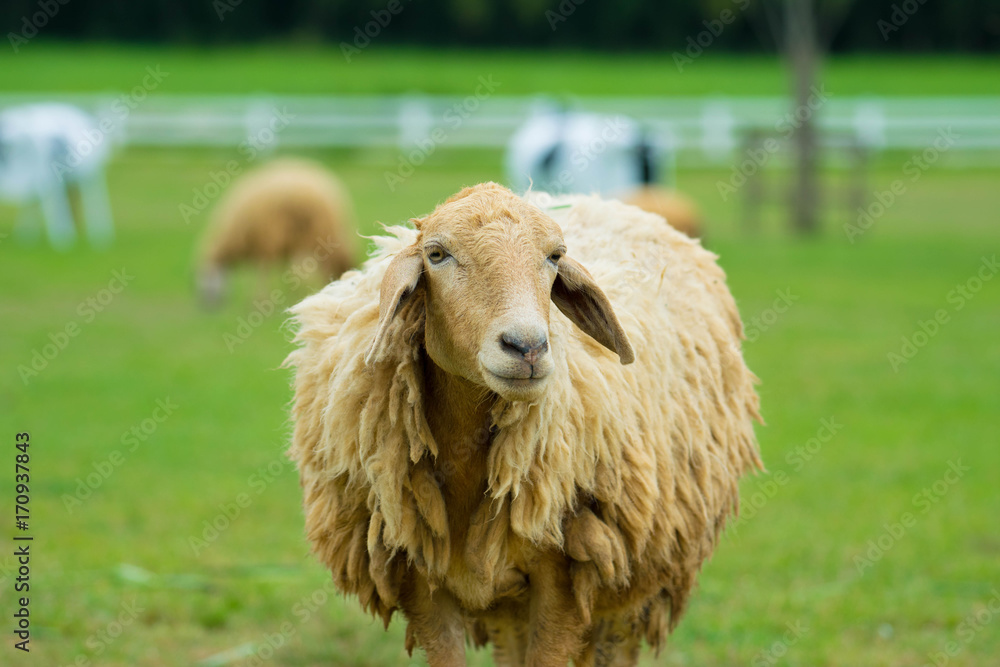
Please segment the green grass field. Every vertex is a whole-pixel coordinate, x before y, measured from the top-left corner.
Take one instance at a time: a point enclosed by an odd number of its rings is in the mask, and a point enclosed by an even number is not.
[[[230,304],[218,314],[200,311],[192,295],[191,259],[205,218],[184,222],[178,209],[233,155],[227,151],[130,149],[117,155],[108,173],[119,238],[107,253],[80,247],[64,255],[14,238],[15,209],[0,208],[0,434],[5,445],[0,497],[7,537],[13,534],[14,435],[31,433],[32,656],[20,656],[12,649],[14,564],[8,539],[0,556],[0,614],[4,636],[0,664],[77,665],[419,665],[403,651],[403,624],[395,619],[387,634],[350,601],[333,594],[304,541],[297,474],[285,460],[290,373],[278,367],[291,347],[283,313],[271,313],[238,344],[230,342],[253,312],[254,275],[241,276]],[[925,665],[987,666],[1000,654],[1000,516],[997,371],[1000,367],[1000,284],[989,261],[1000,246],[998,171],[933,168],[852,245],[841,230],[848,214],[830,210],[822,237],[805,241],[782,234],[776,205],[760,235],[748,236],[738,228],[738,200],[721,201],[715,185],[729,170],[682,171],[682,183],[709,214],[709,245],[718,253],[753,339],[744,348],[750,366],[758,374],[766,425],[757,429],[769,473],[745,481],[743,517],[706,567],[687,615],[658,659],[644,653],[648,665]],[[462,185],[502,177],[498,153],[441,151],[391,194],[382,175],[395,159],[393,152],[314,152],[343,177],[354,195],[363,232],[426,212]],[[49,67],[67,82],[99,50],[70,63],[73,48],[34,45],[42,55],[22,55],[37,75]],[[949,319],[894,371],[889,359],[941,309]],[[131,63],[118,60],[89,77],[91,89],[128,84]],[[79,330],[25,382],[20,370],[73,323]],[[873,171],[871,188],[886,189],[908,156],[886,155]],[[231,90],[223,71],[211,69],[192,90]],[[14,71],[4,85],[25,90],[35,76]],[[128,284],[117,294],[105,293],[118,271]],[[773,308],[782,293],[792,302],[784,313]],[[284,307],[307,294],[283,291]],[[929,87],[961,87],[943,76]],[[490,665],[487,655],[475,653],[471,664]]]
[[[348,63],[338,47],[265,46],[171,49],[138,46],[50,44],[41,41],[29,43],[8,59],[0,86],[9,91],[126,91],[141,83],[146,67],[159,65],[168,75],[159,91],[166,93],[203,93],[370,94],[414,91],[467,94],[479,76],[489,74],[502,83],[500,94],[633,95],[783,95],[787,90],[788,76],[780,61],[764,55],[734,56],[708,51],[679,71],[671,52],[652,54],[624,54],[559,52],[431,51],[384,47],[375,41]],[[999,59],[994,56],[879,57],[874,67],[872,55],[834,57],[824,65],[827,88],[841,95],[1000,95]]]

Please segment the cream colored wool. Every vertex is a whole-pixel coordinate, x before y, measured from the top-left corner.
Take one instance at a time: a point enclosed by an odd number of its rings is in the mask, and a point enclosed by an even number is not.
[[[338,179],[320,164],[303,159],[283,158],[272,161],[236,180],[213,211],[212,220],[199,254],[202,270],[229,268],[242,262],[265,266],[311,257],[319,263],[321,275],[332,281],[354,265],[359,247],[349,195]]]
[[[656,216],[622,204],[593,197],[532,194],[526,196],[561,225],[570,254],[587,268],[611,301],[634,349],[636,362],[627,366],[553,308],[549,331],[556,368],[544,396],[535,404],[496,402],[493,433],[478,434],[488,451],[488,494],[473,519],[464,552],[469,568],[499,596],[512,540],[524,540],[538,550],[557,549],[571,556],[573,591],[585,622],[607,619],[607,628],[631,628],[657,647],[680,618],[702,563],[712,552],[726,520],[738,507],[738,479],[761,465],[752,422],[759,419],[755,379],[741,357],[742,324],[715,256]],[[364,363],[378,321],[380,282],[392,257],[417,239],[417,230],[392,226],[370,260],[293,308],[298,346],[285,363],[295,368],[294,433],[289,454],[300,470],[308,539],[342,591],[358,595],[363,608],[381,616],[386,624],[397,607],[401,583],[414,568],[445,587],[452,552],[440,484],[459,471],[436,470],[437,447],[426,421],[422,371],[423,299],[417,296],[404,303],[371,367]],[[469,616],[469,632],[478,645],[489,639],[478,617]]]

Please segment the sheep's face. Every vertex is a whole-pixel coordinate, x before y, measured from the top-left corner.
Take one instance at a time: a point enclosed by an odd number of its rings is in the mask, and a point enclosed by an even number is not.
[[[481,198],[474,195],[442,207],[421,223],[420,247],[422,252],[426,310],[425,345],[429,357],[444,370],[485,386],[507,399],[526,400],[536,398],[543,390],[554,368],[548,335],[550,295],[565,248],[560,229],[549,217],[519,201],[498,201],[496,197]]]
[[[486,184],[464,190],[417,223],[419,231],[418,241],[395,258],[383,279],[379,329],[368,359],[378,350],[380,334],[408,294],[417,289],[424,289],[425,315],[424,345],[431,360],[447,372],[488,388],[506,400],[534,401],[541,396],[555,368],[549,333],[550,302],[554,303],[583,330],[619,354],[624,364],[632,360],[632,351],[608,301],[583,267],[567,257],[561,230],[549,216],[498,185]]]

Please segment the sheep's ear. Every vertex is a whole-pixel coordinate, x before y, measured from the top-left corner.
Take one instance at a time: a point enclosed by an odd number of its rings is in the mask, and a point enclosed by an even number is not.
[[[386,335],[389,325],[405,300],[416,288],[423,270],[422,250],[418,245],[411,245],[398,254],[390,263],[382,280],[380,291],[379,318],[373,342],[365,357],[365,364],[369,366],[376,357]]]
[[[618,354],[622,365],[634,362],[634,353],[626,334],[615,313],[609,300],[586,269],[582,265],[568,257],[563,257],[558,263],[558,274],[552,289],[551,299],[567,317],[583,331],[607,348]]]

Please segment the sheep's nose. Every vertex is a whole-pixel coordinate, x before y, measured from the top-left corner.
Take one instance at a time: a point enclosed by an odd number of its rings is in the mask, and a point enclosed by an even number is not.
[[[523,357],[527,363],[532,364],[548,350],[548,345],[546,332],[540,328],[527,331],[506,331],[501,336],[501,347],[508,353]]]

